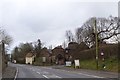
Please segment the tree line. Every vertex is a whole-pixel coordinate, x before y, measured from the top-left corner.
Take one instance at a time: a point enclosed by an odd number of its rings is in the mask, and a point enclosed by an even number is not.
[[[31,42],[27,43],[29,42],[24,43],[20,43],[19,46],[17,46],[13,49],[12,54],[12,60],[15,60],[20,63],[24,63],[25,62],[25,58],[28,52],[29,53],[30,52],[36,54],[37,58],[38,56],[39,58],[42,47],[42,43],[40,39],[38,39],[38,40],[34,42]]]
[[[117,17],[109,16],[108,18],[104,18],[103,16],[103,18],[99,17],[98,18],[96,17],[92,17],[87,20],[83,25],[75,30],[75,34],[73,34],[71,30],[67,30],[65,34],[66,34],[66,38],[68,42],[76,42],[80,44],[82,42],[83,42],[90,47],[92,47],[95,43],[95,25],[97,29],[97,33],[96,31],[98,38],[98,42],[100,43],[104,43],[109,42],[110,39],[112,42],[119,42],[120,40],[120,25],[119,27],[120,23],[120,19]]]

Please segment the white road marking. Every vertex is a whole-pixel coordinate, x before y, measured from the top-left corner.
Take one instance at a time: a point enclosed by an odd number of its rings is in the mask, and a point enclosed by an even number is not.
[[[45,75],[42,76],[48,79],[49,78]]]
[[[40,72],[36,72],[39,74],[40,74]]]
[[[79,74],[87,76],[89,76],[97,78],[105,78],[103,77],[92,75],[90,75],[82,73],[77,73]]]
[[[56,75],[52,74],[54,75],[42,75],[46,78],[63,78]]]
[[[62,78],[63,77],[55,76],[58,78]]]
[[[16,68],[17,70],[15,75],[14,80],[16,80],[18,73],[18,68]]]

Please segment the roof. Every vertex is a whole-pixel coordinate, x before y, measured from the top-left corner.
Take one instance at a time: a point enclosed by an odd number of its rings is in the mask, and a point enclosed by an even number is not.
[[[77,44],[79,43],[73,42],[71,42],[67,45],[73,44]]]
[[[31,57],[35,55],[33,53],[29,53],[25,56],[27,57]]]

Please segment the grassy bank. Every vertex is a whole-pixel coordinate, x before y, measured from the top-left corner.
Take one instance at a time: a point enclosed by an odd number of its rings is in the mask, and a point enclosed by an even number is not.
[[[109,59],[104,62],[106,63],[104,63],[101,61],[99,61],[98,66],[99,71],[100,70],[104,70],[109,71],[118,72],[118,64],[117,60],[111,61],[111,59]],[[80,64],[81,68],[86,69],[91,69],[96,70],[97,69],[96,66],[96,62],[97,61],[93,60],[86,61],[88,60],[84,61],[81,61]],[[103,68],[103,64],[105,64],[105,68]]]
[[[118,59],[114,57],[108,59],[105,59],[104,63],[102,60],[100,60],[98,62],[98,70],[103,70],[107,71],[118,72]],[[97,70],[96,65],[96,60],[84,60],[80,61],[80,68],[82,69],[86,69]],[[106,68],[103,68],[103,64],[105,64]],[[74,65],[71,66],[74,67]]]

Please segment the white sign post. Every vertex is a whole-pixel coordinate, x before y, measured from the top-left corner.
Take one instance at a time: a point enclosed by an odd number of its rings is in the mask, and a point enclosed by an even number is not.
[[[74,60],[75,64],[75,68],[78,67],[80,67],[80,63],[79,60]]]
[[[66,61],[66,66],[71,66],[71,61]]]

